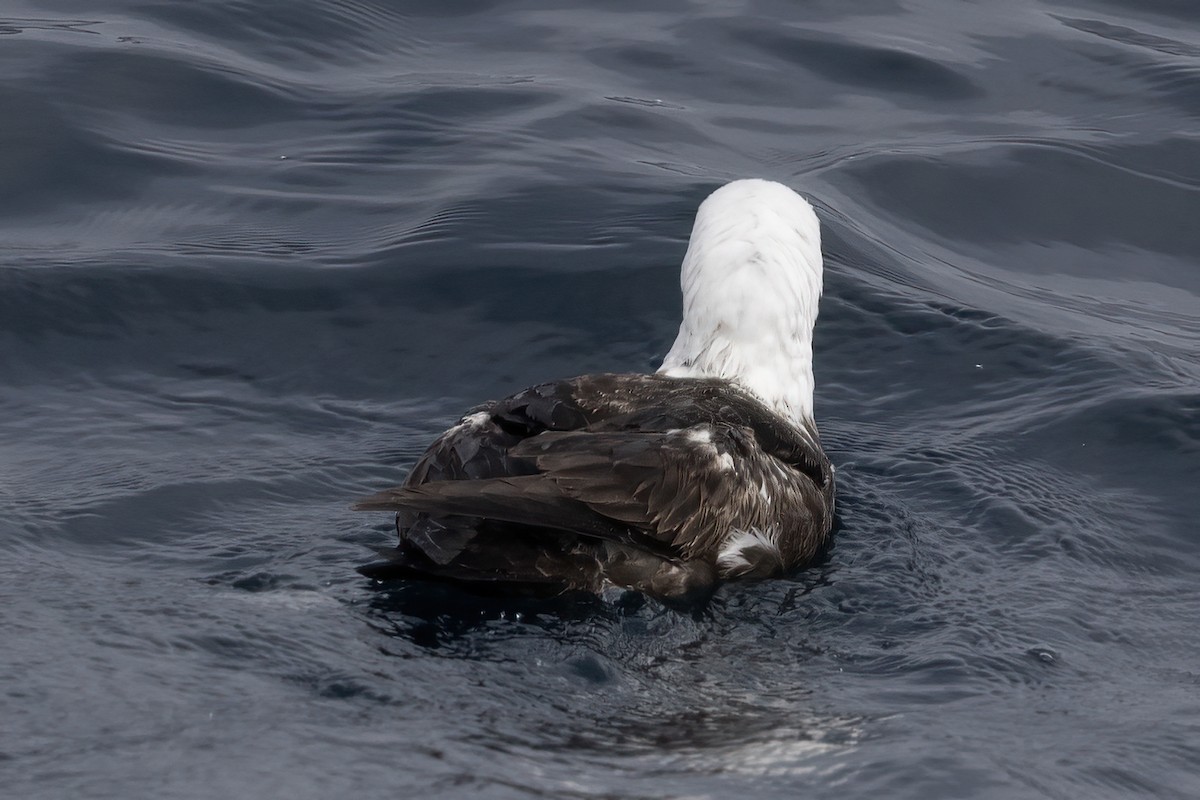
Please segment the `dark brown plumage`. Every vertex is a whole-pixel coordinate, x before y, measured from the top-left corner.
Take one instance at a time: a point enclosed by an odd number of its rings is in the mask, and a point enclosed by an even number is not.
[[[832,523],[834,476],[814,428],[796,428],[750,394],[723,380],[608,374],[544,384],[474,410],[437,439],[417,463],[404,484],[358,502],[356,509],[396,510],[401,542],[385,561],[363,568],[372,577],[416,575],[472,582],[532,584],[555,590],[579,589],[597,591],[610,584],[635,589],[667,601],[686,602],[708,595],[718,578],[769,577],[809,560],[825,541]]]

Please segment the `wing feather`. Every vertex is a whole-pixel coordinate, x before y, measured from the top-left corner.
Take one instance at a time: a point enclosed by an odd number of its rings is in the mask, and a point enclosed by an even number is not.
[[[834,476],[814,430],[796,428],[744,391],[723,381],[630,375],[595,375],[536,386],[500,401],[477,407],[433,443],[401,486],[360,501],[357,508],[398,510],[402,544],[437,561],[445,550],[465,570],[470,548],[500,547],[508,538],[519,548],[522,525],[559,538],[574,534],[620,544],[606,570],[641,559],[639,569],[650,570],[684,559],[715,563],[733,534],[751,532],[762,537],[778,535],[785,566],[811,556],[830,531]],[[448,528],[471,533],[469,548],[450,540],[444,549],[414,534],[423,520],[446,519]]]
[[[766,510],[746,502],[726,502],[735,495],[758,497],[755,469],[731,470],[725,455],[737,456],[744,465],[750,456],[770,458],[763,453],[745,454],[745,437],[721,425],[706,425],[666,432],[592,432],[588,431],[546,432],[518,443],[510,451],[511,456],[532,458],[540,471],[560,488],[565,496],[582,503],[603,516],[638,528],[655,540],[679,550],[686,558],[715,548],[731,528],[756,523]]]

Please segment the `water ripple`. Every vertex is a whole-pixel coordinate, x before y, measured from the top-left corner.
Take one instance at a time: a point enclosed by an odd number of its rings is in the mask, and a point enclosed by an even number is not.
[[[377,794],[522,797],[1188,797],[1196,783],[1197,544],[1200,356],[1196,42],[1188,3],[1066,0],[991,7],[934,0],[833,3],[611,3],[600,9],[543,3],[218,0],[200,4],[65,0],[50,11],[15,8],[0,19],[0,442],[0,605],[5,787],[20,797]],[[836,537],[815,564],[781,580],[723,587],[706,608],[680,615],[633,594],[545,599],[474,595],[441,585],[373,585],[352,570],[395,537],[392,521],[349,511],[354,496],[398,481],[432,437],[466,407],[541,380],[585,371],[654,369],[678,328],[678,270],[696,204],[720,181],[750,175],[786,181],[810,197],[822,218],[827,274],[815,345],[818,421],[840,476]]]

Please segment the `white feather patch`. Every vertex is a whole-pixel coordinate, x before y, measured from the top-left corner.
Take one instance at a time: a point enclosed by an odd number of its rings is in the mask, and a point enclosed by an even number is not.
[[[823,275],[819,222],[809,203],[786,186],[766,180],[734,180],[711,194],[699,207],[681,273],[684,313],[677,338],[658,372],[674,377],[710,377],[728,380],[751,392],[799,427],[813,420],[812,332],[817,315]]]
[[[490,415],[486,412],[477,412],[466,416],[461,419],[457,427],[477,428],[490,421]]]
[[[771,531],[754,528],[744,530],[732,529],[717,557],[717,565],[721,572],[739,571],[753,566],[744,552],[749,549],[762,549],[782,562],[782,557]]]

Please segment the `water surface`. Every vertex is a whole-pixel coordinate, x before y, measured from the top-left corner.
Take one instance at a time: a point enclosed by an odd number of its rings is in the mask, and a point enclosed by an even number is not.
[[[14,797],[482,797],[1193,798],[1200,792],[1200,533],[1200,134],[1200,12],[1178,0],[966,3],[938,0],[836,2],[460,3],[17,1],[0,9],[0,564],[0,779]],[[469,406],[543,380],[597,370],[652,370],[673,339],[679,311],[678,270],[696,203],[723,181],[748,175],[784,181],[813,200],[824,225],[827,276],[816,340],[817,416],[840,477],[840,527],[824,560],[781,581],[724,587],[702,614],[682,615],[633,598],[529,606],[420,585],[376,587],[352,571],[393,536],[387,518],[348,511],[353,498],[399,481],[433,435]]]

